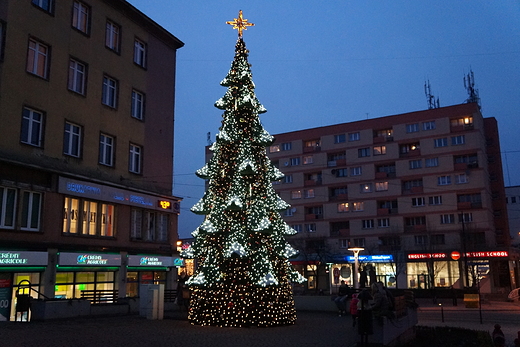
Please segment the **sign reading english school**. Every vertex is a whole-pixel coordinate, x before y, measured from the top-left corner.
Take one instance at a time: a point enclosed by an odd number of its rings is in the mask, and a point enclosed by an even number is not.
[[[61,266],[121,266],[121,256],[118,254],[105,254],[83,253],[77,253],[61,252],[59,255],[59,259],[58,264]]]

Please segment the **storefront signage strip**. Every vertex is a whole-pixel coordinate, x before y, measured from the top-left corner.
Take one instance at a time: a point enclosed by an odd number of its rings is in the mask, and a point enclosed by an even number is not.
[[[506,251],[485,251],[483,252],[466,252],[465,257],[469,258],[487,258],[504,257],[508,257],[509,253]],[[445,259],[449,256],[445,253],[422,253],[420,254],[408,254],[408,259],[412,260],[429,259]],[[464,258],[464,254],[463,252],[460,256]]]
[[[100,267],[109,266],[121,266],[121,256],[118,254],[103,254],[81,253],[76,253],[61,252],[59,255],[58,265],[63,266],[96,266]]]
[[[135,267],[148,267],[153,266],[158,267],[156,266],[163,267],[174,267],[174,261],[172,257],[157,256],[143,255],[128,255],[128,266]]]
[[[358,261],[363,262],[393,262],[393,255],[359,255],[358,257]],[[353,256],[347,256],[346,259],[349,262],[355,262],[355,257]]]
[[[5,266],[46,266],[48,263],[48,252],[38,252],[22,251],[18,252],[10,251],[0,251],[0,267]]]

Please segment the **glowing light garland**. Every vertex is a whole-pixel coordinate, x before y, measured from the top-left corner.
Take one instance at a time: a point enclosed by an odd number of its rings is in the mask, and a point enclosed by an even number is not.
[[[215,102],[215,107],[223,110],[222,123],[215,141],[210,147],[213,155],[206,165],[196,172],[197,177],[208,180],[208,189],[202,198],[191,208],[192,212],[206,216],[205,220],[192,234],[195,242],[180,254],[186,258],[197,258],[199,266],[194,275],[186,282],[192,291],[188,319],[194,324],[220,326],[274,326],[294,323],[296,316],[290,281],[302,283],[306,279],[293,268],[288,259],[299,253],[285,241],[285,236],[297,233],[284,222],[279,212],[291,207],[275,193],[272,183],[285,175],[273,165],[267,156],[266,147],[273,143],[274,138],[262,127],[258,115],[267,111],[256,97],[249,64],[247,60],[248,52],[240,35],[247,25],[240,12],[233,25],[239,30],[239,39],[236,44],[234,60],[228,73],[220,84],[228,89],[223,97]]]

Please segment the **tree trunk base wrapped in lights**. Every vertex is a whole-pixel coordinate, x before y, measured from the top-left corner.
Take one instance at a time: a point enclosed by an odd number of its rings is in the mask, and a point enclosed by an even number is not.
[[[288,261],[299,253],[287,242],[286,237],[298,233],[283,220],[279,212],[291,207],[276,194],[271,182],[280,180],[284,175],[270,160],[266,153],[266,147],[271,145],[275,139],[260,125],[259,114],[267,112],[256,97],[249,64],[247,60],[248,52],[240,32],[252,24],[243,19],[240,10],[239,18],[231,22],[239,31],[239,38],[235,47],[235,58],[228,74],[220,84],[228,88],[226,94],[215,103],[216,107],[224,111],[222,125],[210,149],[214,154],[207,164],[196,172],[197,176],[208,181],[208,188],[203,197],[190,210],[196,214],[205,215],[204,221],[192,234],[194,240],[190,246],[182,251],[181,256],[190,259],[198,259],[198,266],[194,274],[186,283],[192,291],[188,316],[190,323],[201,325],[236,327],[258,326],[265,327],[293,324],[296,318],[291,282],[301,283],[306,280]]]
[[[238,258],[232,258],[229,262],[229,271],[221,282],[210,288],[192,288],[188,319],[193,324],[226,327],[245,327],[254,326],[263,327],[287,325],[293,324],[296,320],[296,314],[291,286],[287,278],[279,285],[266,287],[251,285],[247,275],[249,261]]]

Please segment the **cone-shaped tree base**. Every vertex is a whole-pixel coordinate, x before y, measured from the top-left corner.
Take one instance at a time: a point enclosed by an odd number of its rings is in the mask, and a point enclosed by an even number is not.
[[[294,324],[296,320],[296,314],[291,286],[285,275],[283,283],[263,287],[249,283],[248,268],[249,263],[248,259],[233,258],[229,262],[229,267],[223,279],[216,285],[211,288],[192,288],[188,319],[192,324],[225,327],[247,327],[252,326],[267,327]]]

